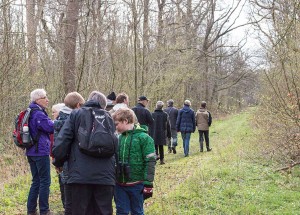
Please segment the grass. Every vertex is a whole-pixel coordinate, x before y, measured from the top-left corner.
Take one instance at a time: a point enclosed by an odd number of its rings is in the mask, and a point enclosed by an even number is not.
[[[251,126],[251,111],[233,115],[221,120],[214,121],[210,131],[210,138],[213,151],[199,153],[198,133],[193,133],[190,145],[190,156],[185,158],[183,154],[182,141],[179,137],[178,154],[165,154],[166,165],[157,165],[154,189],[154,196],[150,199],[145,201],[145,214],[175,214],[185,214],[189,215],[210,214],[300,214],[300,187],[300,172],[299,167],[295,167],[291,173],[275,172],[278,167],[276,163],[267,160],[261,153],[260,149],[264,144],[259,142],[260,132]],[[31,178],[26,175],[7,182],[0,197],[0,214],[26,214],[26,200]],[[52,169],[52,179],[50,201],[51,208],[56,214],[60,214],[62,207],[60,200],[59,187],[54,169]]]

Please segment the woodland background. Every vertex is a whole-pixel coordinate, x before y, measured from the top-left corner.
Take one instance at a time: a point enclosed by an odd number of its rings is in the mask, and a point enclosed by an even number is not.
[[[45,88],[50,100],[49,107],[61,101],[68,92],[77,91],[86,98],[92,90],[98,90],[108,95],[111,91],[126,92],[130,98],[130,106],[134,105],[138,96],[145,95],[152,100],[148,109],[152,111],[157,100],[174,99],[176,106],[180,107],[185,99],[191,99],[193,109],[198,109],[201,100],[206,100],[214,116],[235,112],[252,105],[258,105],[255,122],[265,131],[261,138],[261,149],[267,156],[293,166],[300,162],[300,76],[299,68],[300,52],[299,42],[300,32],[300,2],[295,0],[109,0],[0,0],[0,101],[2,109],[0,113],[0,149],[3,155],[0,159],[1,173],[4,178],[17,175],[24,167],[16,165],[6,165],[16,163],[16,154],[22,154],[15,149],[12,140],[13,120],[17,113],[28,105],[30,92],[36,88]],[[250,36],[259,42],[249,44]],[[25,159],[21,155],[18,159]]]

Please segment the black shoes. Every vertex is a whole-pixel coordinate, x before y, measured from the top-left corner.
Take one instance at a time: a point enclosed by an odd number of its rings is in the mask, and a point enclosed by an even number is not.
[[[212,148],[208,148],[207,150],[208,152],[212,150]]]
[[[174,147],[172,147],[173,154],[174,154],[178,153],[176,152],[176,148]]]
[[[165,164],[164,160],[160,160],[160,165],[161,165]]]

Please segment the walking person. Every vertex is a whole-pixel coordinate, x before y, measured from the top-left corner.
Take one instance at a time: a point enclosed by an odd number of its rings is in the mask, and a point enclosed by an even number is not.
[[[176,124],[176,128],[178,132],[181,132],[181,137],[182,135],[184,153],[185,157],[188,157],[189,155],[189,145],[190,141],[191,133],[194,133],[195,129],[195,114],[193,110],[193,109],[190,108],[191,104],[192,103],[188,100],[185,100],[183,108],[179,110],[177,119]]]
[[[153,122],[153,119],[150,111],[146,108],[149,102],[148,98],[145,96],[140,96],[138,100],[138,102],[136,106],[131,109],[134,111],[134,112],[140,125],[148,131],[149,127]]]
[[[72,215],[85,215],[94,214],[113,215],[112,201],[115,183],[115,150],[111,150],[117,148],[117,138],[114,134],[115,130],[115,126],[109,113],[105,110],[107,102],[105,95],[97,91],[93,91],[89,96],[87,102],[79,109],[73,110],[65,122],[58,135],[55,140],[53,148],[53,154],[55,158],[53,164],[57,167],[63,166],[64,162],[68,160],[68,175],[67,184],[71,186],[72,204]],[[104,143],[107,150],[100,150],[102,148],[96,148],[99,150],[90,151],[94,148],[85,148],[86,144],[90,144],[90,140],[93,144],[98,145]],[[93,135],[100,135],[99,138],[93,138]],[[104,152],[110,152],[103,156]],[[104,128],[106,133],[101,132]],[[105,138],[100,138],[104,136],[105,134]],[[97,152],[97,158],[95,154]]]
[[[165,109],[164,110],[169,116],[170,125],[171,129],[171,141],[168,141],[168,150],[170,154],[173,151],[174,154],[176,154],[177,139],[177,135],[176,122],[178,115],[178,109],[173,106],[174,104],[174,100],[171,99],[167,101],[167,103],[168,107]]]
[[[27,201],[27,215],[37,215],[37,204],[38,202],[40,215],[47,215],[51,214],[49,207],[49,197],[51,180],[50,171],[50,134],[53,134],[54,129],[53,126],[53,122],[48,116],[45,110],[47,108],[49,101],[47,97],[45,89],[35,89],[30,93],[31,102],[29,106],[32,109],[29,121],[30,134],[35,140],[35,145],[28,149],[26,149],[26,154],[30,167],[32,178],[32,182],[29,193]]]
[[[156,108],[154,112],[152,114],[153,120],[154,118],[154,123],[150,126],[149,131],[150,136],[153,138],[155,146],[156,154],[160,161],[161,165],[165,164],[164,157],[164,147],[167,143],[167,138],[170,139],[171,137],[171,133],[169,119],[168,114],[162,110],[164,104],[161,100],[156,103]]]
[[[138,124],[134,124],[135,120],[135,114],[130,108],[121,108],[112,114],[115,123],[117,132],[121,134],[119,137],[119,144],[117,154],[117,178],[115,191],[116,215],[128,215],[129,213],[133,215],[143,215],[144,211],[143,204],[145,199],[151,197],[153,193],[153,185],[155,170],[156,158],[153,140],[147,133],[148,132]]]
[[[198,129],[199,135],[200,148],[200,152],[203,152],[203,143],[205,138],[206,148],[208,152],[212,150],[211,146],[210,148],[209,137],[209,128],[212,122],[212,118],[210,113],[211,112],[207,111],[206,106],[207,105],[205,101],[203,101],[202,100],[200,109],[196,112],[196,124]],[[204,135],[204,139],[203,137]]]

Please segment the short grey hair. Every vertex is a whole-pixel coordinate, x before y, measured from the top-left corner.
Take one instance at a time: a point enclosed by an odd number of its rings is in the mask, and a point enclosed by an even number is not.
[[[88,98],[88,100],[92,100],[98,102],[99,102],[100,105],[102,109],[105,109],[107,105],[107,100],[106,96],[102,93],[98,91],[94,91],[92,92],[91,92]]]
[[[191,101],[189,100],[185,100],[184,103],[184,105],[191,106]]]
[[[65,103],[57,103],[59,104],[55,104],[52,106],[52,110],[54,110],[58,112],[60,112],[61,109],[66,106]]]
[[[171,99],[167,101],[168,106],[173,106],[174,102],[174,101],[175,100]]]
[[[162,108],[164,104],[162,101],[157,101],[156,106],[157,109],[162,109]]]
[[[43,89],[37,89],[33,90],[30,94],[30,98],[31,102],[33,102],[41,98],[46,97],[46,91]]]

